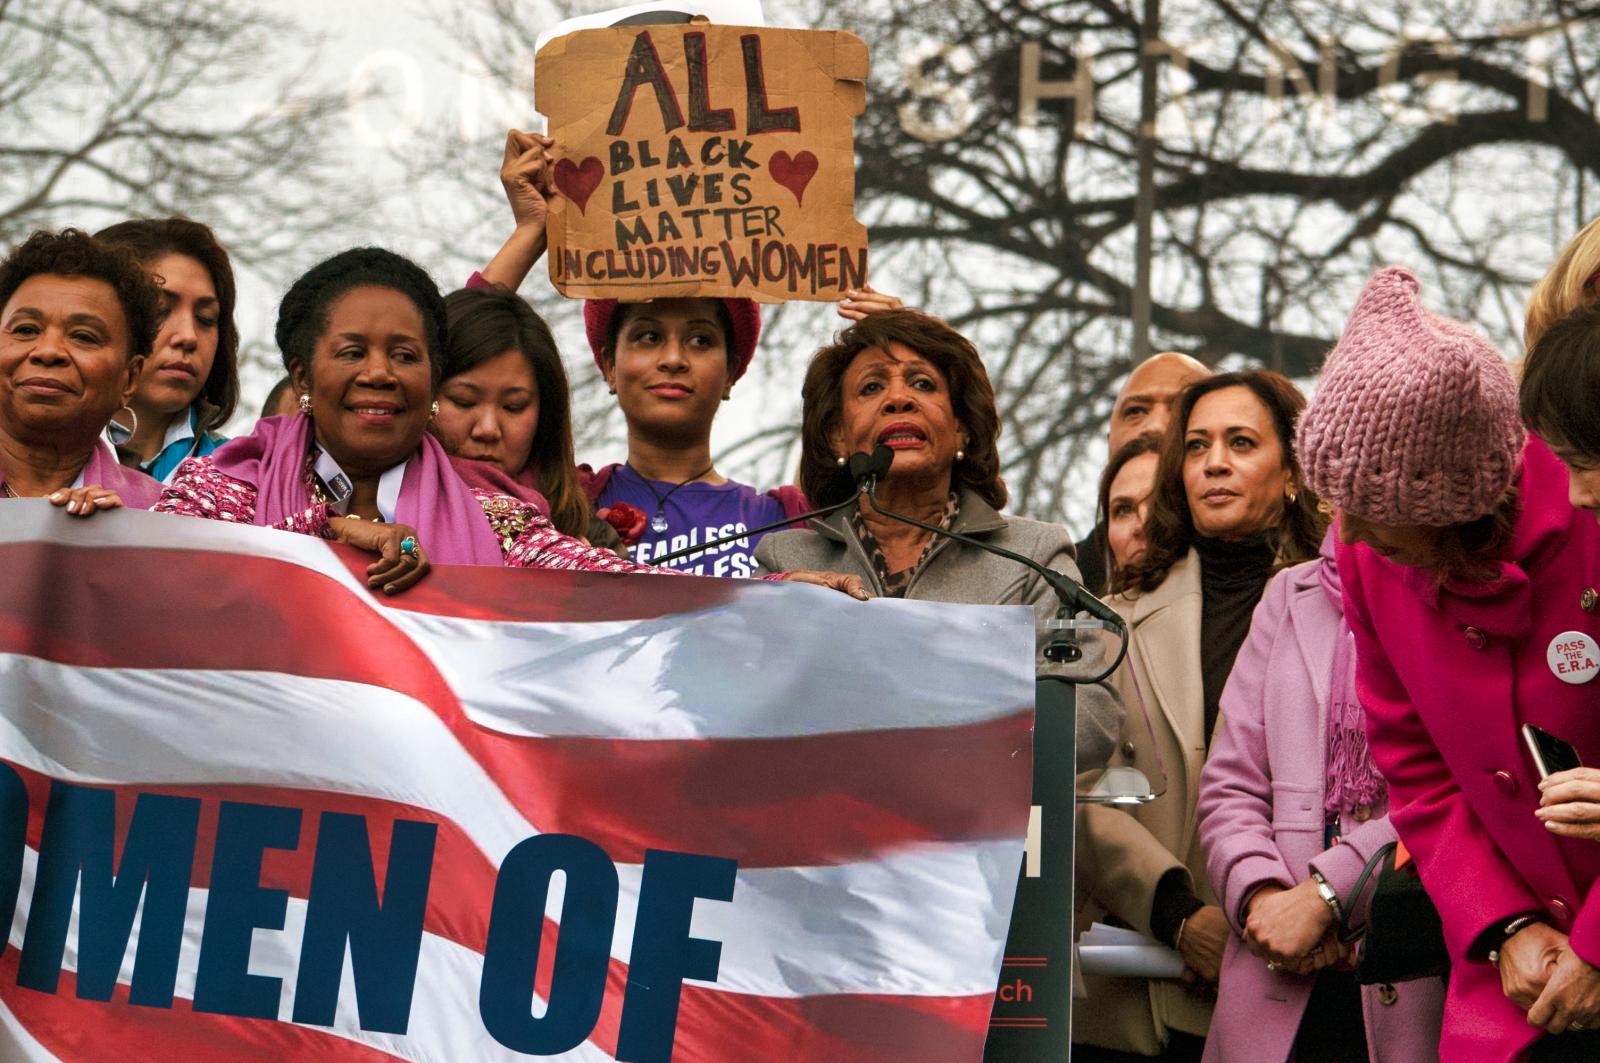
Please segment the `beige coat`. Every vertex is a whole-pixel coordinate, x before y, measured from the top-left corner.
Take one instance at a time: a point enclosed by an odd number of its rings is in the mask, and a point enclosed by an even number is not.
[[[1079,819],[1078,874],[1082,926],[1109,913],[1147,934],[1155,887],[1163,875],[1175,868],[1187,868],[1196,896],[1215,904],[1197,829],[1198,791],[1207,745],[1204,733],[1204,695],[1200,656],[1202,601],[1199,559],[1192,550],[1152,593],[1118,595],[1108,600],[1129,621],[1129,657],[1111,680],[1126,709],[1123,737],[1110,762],[1139,768],[1163,794],[1153,801],[1129,811],[1105,806],[1081,806]],[[1179,981],[1093,978],[1084,979],[1089,999],[1075,1002],[1074,1041],[1148,1055],[1161,1053],[1170,1028],[1204,1036],[1209,1025],[1213,998],[1209,988],[1189,988]]]

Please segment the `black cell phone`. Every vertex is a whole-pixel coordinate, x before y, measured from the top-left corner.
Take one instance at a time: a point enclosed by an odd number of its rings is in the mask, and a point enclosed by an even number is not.
[[[1577,752],[1571,744],[1531,724],[1526,724],[1520,729],[1542,779],[1556,773],[1582,766]]]

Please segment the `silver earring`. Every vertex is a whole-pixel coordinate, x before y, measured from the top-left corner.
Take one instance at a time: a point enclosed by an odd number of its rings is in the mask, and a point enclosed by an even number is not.
[[[137,433],[138,423],[138,417],[136,412],[131,406],[125,405],[116,412],[127,411],[130,415],[132,423],[127,430],[129,439]]]
[[[432,402],[430,410],[430,419],[436,418],[439,411],[439,404],[436,400]]]
[[[309,394],[301,394],[298,400],[298,406],[301,413],[309,415],[312,409],[312,401]]]
[[[958,462],[963,460],[965,456],[964,451],[959,448],[955,453],[954,460]]]
[[[846,465],[847,461],[846,457],[841,455],[836,457],[836,465],[842,467]]]

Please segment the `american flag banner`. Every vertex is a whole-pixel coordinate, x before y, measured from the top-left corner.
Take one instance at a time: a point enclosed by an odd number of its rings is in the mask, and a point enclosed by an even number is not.
[[[0,1059],[8,1061],[495,1061],[520,1059],[865,1063],[981,1059],[1030,812],[1034,636],[1031,610],[915,602],[862,602],[813,586],[706,578],[441,568],[395,599],[372,595],[360,577],[370,558],[305,536],[127,510],[76,522],[45,502],[0,505],[0,918],[10,912],[8,945],[0,955]]]

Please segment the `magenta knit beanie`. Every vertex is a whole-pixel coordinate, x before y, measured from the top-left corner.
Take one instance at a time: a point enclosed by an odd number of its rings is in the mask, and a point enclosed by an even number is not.
[[[1312,400],[1300,419],[1296,450],[1310,489],[1324,500],[1368,520],[1384,524],[1442,526],[1469,522],[1489,514],[1505,493],[1519,465],[1524,439],[1514,380],[1500,352],[1467,325],[1431,313],[1420,304],[1418,279],[1406,268],[1388,267],[1378,272],[1363,289],[1340,340],[1325,360]]]
[[[737,363],[730,384],[741,378],[751,363],[761,333],[761,319],[758,305],[753,300],[741,298],[724,298],[719,299],[728,313],[734,334],[728,339]],[[603,352],[613,317],[618,312],[619,302],[614,299],[587,299],[584,303],[584,317],[587,336],[596,365],[604,372]]]

